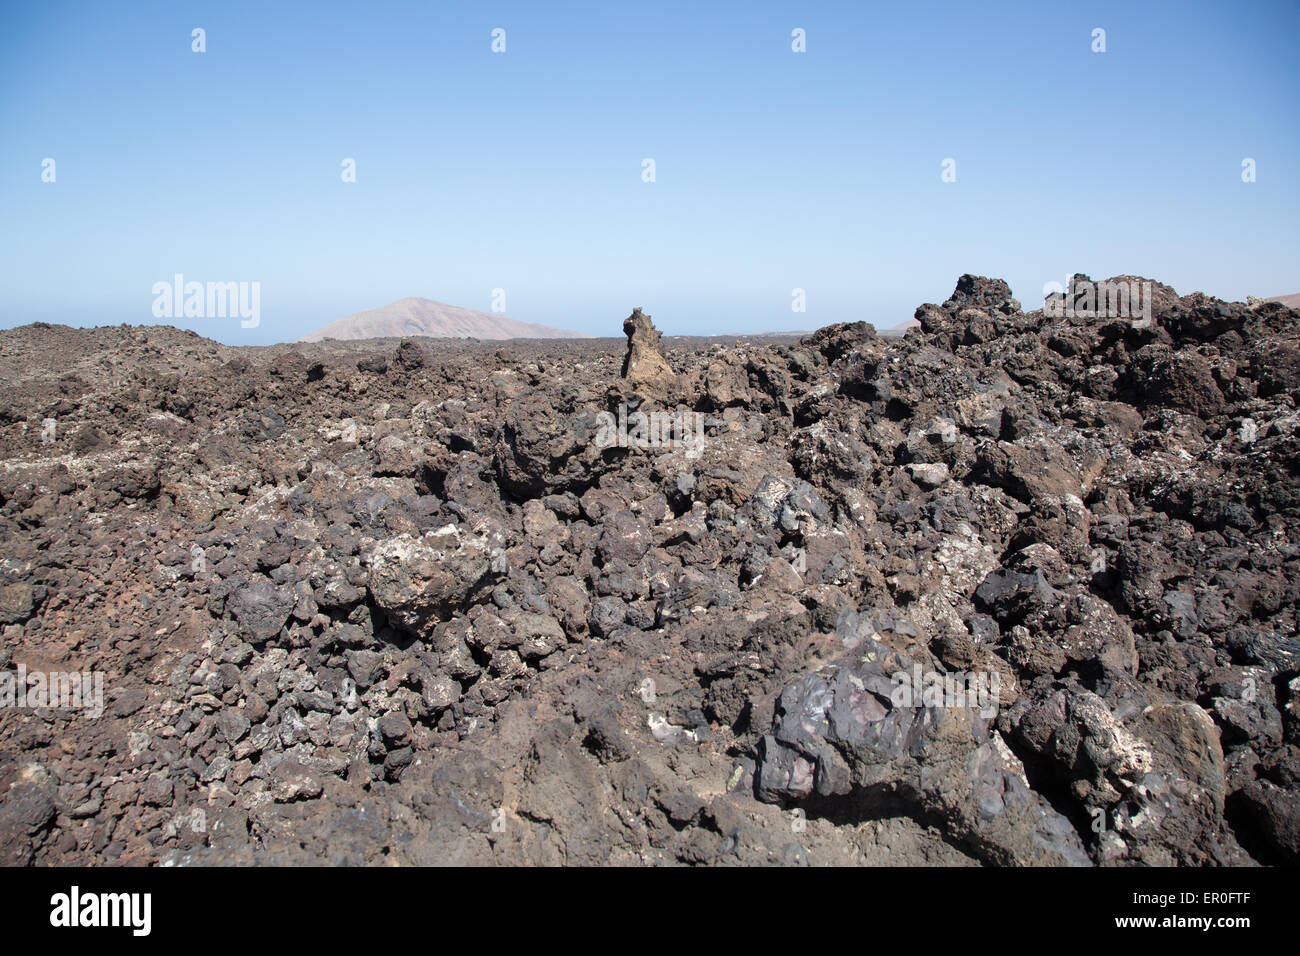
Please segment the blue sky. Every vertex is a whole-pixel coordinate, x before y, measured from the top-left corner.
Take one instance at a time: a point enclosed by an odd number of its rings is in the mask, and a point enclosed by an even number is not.
[[[612,336],[633,306],[643,306],[668,335],[801,329],[858,319],[896,326],[922,301],[943,301],[963,271],[1006,278],[1028,308],[1041,302],[1042,285],[1077,270],[1098,277],[1130,272],[1227,298],[1300,292],[1300,70],[1294,52],[1300,12],[1297,2],[1197,3],[336,3],[5,3],[0,12],[0,323],[154,324],[152,285],[181,272],[187,280],[260,282],[261,325],[247,330],[230,317],[173,320],[222,342],[258,344],[290,340],[349,313],[415,294],[487,312],[499,287],[514,318]],[[806,289],[807,313],[791,312],[792,288]],[[191,52],[192,28],[206,30],[206,53]],[[791,51],[792,29],[806,30],[807,53]],[[356,159],[356,183],[341,182],[341,162]],[[1242,183],[1241,161],[1256,160],[1257,181]],[[506,52],[492,53],[492,29],[506,30]],[[43,159],[56,160],[56,182],[41,182]],[[943,159],[956,160],[956,182],[941,182]],[[656,182],[642,182],[642,159],[655,159]],[[1096,27],[1106,29],[1106,53],[1091,51]]]

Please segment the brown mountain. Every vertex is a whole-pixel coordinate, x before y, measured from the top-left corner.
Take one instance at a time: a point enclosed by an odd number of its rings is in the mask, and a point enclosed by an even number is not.
[[[407,297],[382,308],[358,312],[336,321],[303,337],[298,341],[313,342],[329,338],[344,340],[413,336],[491,340],[523,338],[549,339],[560,338],[591,338],[587,334],[535,324],[522,322],[504,315],[466,309],[418,297]]]

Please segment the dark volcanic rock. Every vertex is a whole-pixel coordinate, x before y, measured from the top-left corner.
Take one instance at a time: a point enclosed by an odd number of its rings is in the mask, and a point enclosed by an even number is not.
[[[921,699],[897,702],[895,674],[912,675],[913,661],[870,639],[854,649],[853,658],[828,673],[804,676],[780,694],[772,734],[763,738],[757,780],[757,795],[768,800],[820,798],[814,805],[860,805],[869,801],[905,806],[908,812],[941,818],[949,833],[983,861],[1006,865],[1089,865],[1083,845],[1070,823],[1030,789],[1022,767],[992,727],[997,695],[981,709],[978,695],[950,707],[940,700],[929,706]]]
[[[863,322],[834,325],[804,338],[663,339],[639,308],[623,323],[627,340],[326,342],[234,350],[173,329],[24,327],[0,332],[0,855],[9,864],[904,864],[1293,865],[1300,857],[1300,314],[1277,303],[1227,303],[1129,275],[1095,283],[1085,274],[1027,314],[1002,280],[966,275],[946,301],[917,309],[920,328],[890,339]],[[16,707],[18,673],[101,676],[102,695]]]
[[[667,396],[675,380],[675,375],[659,350],[660,334],[655,328],[649,315],[645,315],[640,308],[635,308],[622,325],[628,339],[627,350],[620,375],[637,393],[662,399]]]
[[[239,625],[244,636],[252,643],[263,643],[278,636],[294,607],[296,599],[291,591],[267,578],[258,576],[249,583],[237,588],[227,600],[227,607]]]

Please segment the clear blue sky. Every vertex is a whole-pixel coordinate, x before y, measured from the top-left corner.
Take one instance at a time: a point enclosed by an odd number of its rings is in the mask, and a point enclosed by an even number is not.
[[[489,311],[493,288],[505,288],[512,317],[611,336],[633,306],[643,306],[667,334],[811,328],[855,318],[895,326],[924,301],[943,301],[963,271],[1006,278],[1028,308],[1040,303],[1043,284],[1077,270],[1097,277],[1130,272],[1228,298],[1300,292],[1300,5],[1295,2],[1047,3],[499,3],[47,2],[0,5],[0,328],[38,320],[71,324],[153,324],[151,286],[180,272],[189,280],[261,282],[261,326],[244,331],[234,319],[175,320],[224,343],[286,342],[336,318],[413,294]],[[807,313],[791,313],[792,288],[806,289]],[[356,158],[357,182],[340,181],[343,158]],[[206,29],[206,53],[191,52],[192,28]],[[491,30],[506,29],[506,53],[491,52]],[[1244,157],[1257,160],[1257,182],[1241,182]],[[956,159],[957,182],[941,183],[941,162]],[[793,28],[806,30],[807,53],[791,52]],[[1106,53],[1091,52],[1093,28],[1106,29]],[[45,157],[56,159],[56,183],[40,181]],[[645,157],[656,160],[656,183],[641,181]]]

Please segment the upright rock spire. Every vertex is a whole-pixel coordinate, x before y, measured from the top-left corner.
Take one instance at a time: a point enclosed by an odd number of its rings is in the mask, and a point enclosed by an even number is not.
[[[628,339],[627,351],[621,372],[622,378],[629,383],[634,391],[647,397],[666,398],[677,377],[660,352],[658,345],[662,334],[653,325],[651,316],[645,315],[638,306],[624,322],[623,327]]]

